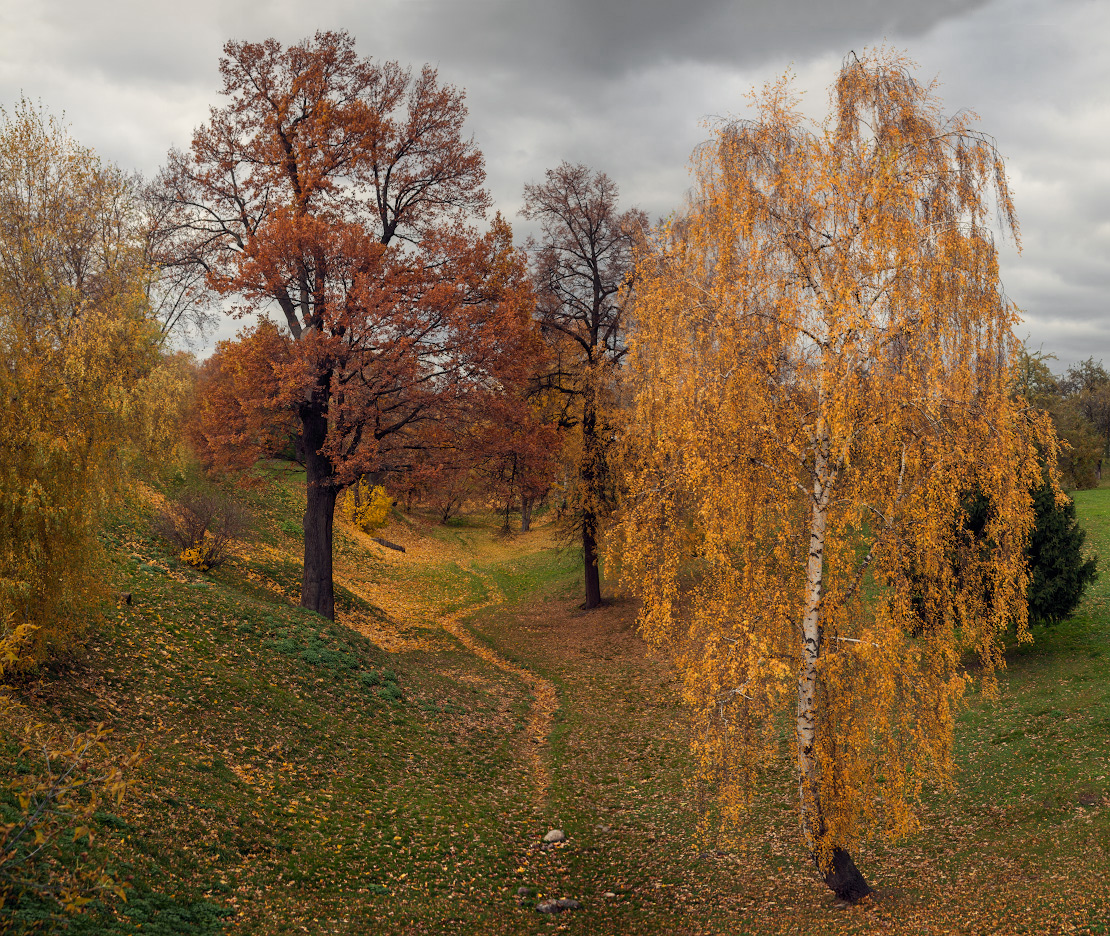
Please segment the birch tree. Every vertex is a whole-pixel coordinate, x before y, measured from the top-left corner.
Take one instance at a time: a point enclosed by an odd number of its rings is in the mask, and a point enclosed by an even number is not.
[[[985,690],[992,693],[1008,626],[1027,641],[1023,551],[1033,519],[1029,494],[1039,476],[1034,439],[1052,453],[1051,428],[1011,394],[1017,313],[1000,286],[993,215],[1016,240],[1017,226],[1002,159],[968,113],[945,119],[932,85],[919,84],[902,56],[884,51],[846,61],[831,92],[830,117],[808,129],[788,79],[753,94],[754,118],[726,123],[694,154],[695,185],[686,214],[659,233],[655,251],[640,261],[631,359],[636,385],[634,423],[629,431],[629,477],[621,544],[624,577],[644,595],[641,625],[649,639],[676,642],[686,698],[702,715],[706,729],[696,746],[705,775],[717,784],[725,816],[741,817],[766,770],[789,750],[803,842],[828,886],[844,899],[855,900],[871,891],[851,854],[870,835],[898,836],[918,828],[915,805],[925,785],[951,783],[953,718],[969,681],[960,660],[975,650]],[[972,542],[965,532],[961,494],[978,486],[992,504],[982,541]]]

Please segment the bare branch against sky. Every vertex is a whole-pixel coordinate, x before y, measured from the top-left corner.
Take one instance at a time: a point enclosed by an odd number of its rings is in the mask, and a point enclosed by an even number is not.
[[[1023,335],[1067,363],[1092,356],[1110,361],[1110,102],[1110,4],[1099,0],[634,0],[248,0],[244,3],[107,0],[95,5],[71,0],[0,0],[0,103],[9,109],[22,94],[67,117],[76,137],[125,168],[153,174],[171,145],[184,146],[217,99],[217,60],[229,38],[296,42],[320,29],[347,28],[365,55],[438,65],[443,80],[467,89],[471,131],[486,156],[494,201],[523,234],[526,224],[516,216],[523,186],[563,159],[586,163],[609,174],[621,187],[622,205],[638,204],[656,218],[678,207],[688,184],[687,161],[694,145],[706,136],[704,118],[743,112],[747,90],[789,70],[796,74],[810,114],[822,111],[827,86],[847,51],[885,42],[908,49],[925,80],[938,75],[948,109],[973,108],[1009,160],[1025,252],[1005,251],[1003,275],[1009,294],[1027,312]]]

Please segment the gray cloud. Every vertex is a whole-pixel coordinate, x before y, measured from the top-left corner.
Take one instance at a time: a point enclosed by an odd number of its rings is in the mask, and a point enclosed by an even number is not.
[[[1004,251],[1003,273],[1008,292],[1027,312],[1023,333],[1067,362],[1093,355],[1110,360],[1110,333],[1105,298],[1110,289],[1110,105],[1109,6],[1100,0],[786,0],[760,3],[711,0],[277,0],[105,1],[95,5],[73,0],[0,0],[0,103],[10,106],[22,91],[57,113],[64,109],[76,137],[125,167],[154,172],[171,145],[187,146],[192,131],[219,102],[217,60],[227,38],[298,41],[319,29],[348,28],[365,55],[438,65],[442,79],[467,89],[471,129],[487,157],[490,188],[498,207],[524,231],[516,213],[522,186],[565,158],[607,171],[621,185],[623,200],[661,216],[678,206],[690,182],[686,166],[692,148],[707,135],[702,118],[743,112],[747,90],[792,69],[809,113],[821,115],[826,91],[845,53],[884,41],[909,50],[925,79],[938,75],[946,110],[974,109],[1009,161],[1025,252]]]
[[[853,41],[860,33],[917,36],[941,20],[980,6],[986,0],[949,0],[927,4],[910,0],[846,0],[836,3],[816,3],[811,0],[739,3],[734,0],[691,0],[677,4],[674,0],[566,0],[560,3],[537,0],[492,0],[480,3],[461,3],[450,0],[422,0],[405,5],[409,18],[401,30],[411,46],[420,44],[430,24],[441,24],[429,36],[437,58],[458,63],[506,62],[515,71],[531,70],[560,82],[578,83],[675,62],[700,62],[735,66],[787,55],[804,56]]]

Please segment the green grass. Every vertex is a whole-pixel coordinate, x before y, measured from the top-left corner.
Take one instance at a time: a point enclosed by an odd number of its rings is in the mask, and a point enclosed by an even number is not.
[[[43,673],[17,688],[37,719],[74,730],[107,721],[120,751],[142,744],[150,757],[125,803],[100,811],[91,856],[106,859],[128,888],[128,903],[110,901],[71,921],[73,933],[592,933],[1104,933],[1110,931],[1110,573],[1104,573],[1072,621],[1035,632],[1035,643],[1011,649],[998,703],[973,697],[957,725],[958,790],[926,801],[921,834],[898,844],[868,846],[856,857],[882,896],[876,904],[843,910],[817,879],[799,844],[789,774],[773,775],[753,815],[747,846],[698,836],[699,792],[690,786],[689,729],[669,663],[646,648],[634,632],[635,606],[623,600],[598,613],[579,612],[580,556],[574,549],[539,549],[525,536],[491,548],[498,518],[473,517],[425,533],[445,553],[429,561],[379,556],[340,531],[338,549],[374,587],[418,596],[420,628],[393,623],[368,592],[336,591],[340,620],[362,618],[426,638],[390,654],[356,631],[297,608],[302,475],[277,462],[261,466],[241,495],[254,511],[255,547],[206,578],[179,564],[153,535],[137,506],[118,518],[109,534],[116,590],[133,592],[133,606],[113,608],[67,667]],[[490,582],[506,601],[468,619],[474,633],[504,656],[555,683],[559,704],[551,737],[540,753],[552,779],[546,799],[537,802],[525,729],[531,697],[521,680],[471,654],[434,626],[438,617],[494,599]],[[1110,559],[1109,489],[1077,494],[1078,512],[1096,550]],[[14,932],[49,929],[43,904],[25,896],[2,908]],[[584,909],[552,919],[534,911],[540,896],[574,896]],[[10,745],[0,761],[7,775],[38,767]],[[565,845],[543,848],[539,839],[552,826],[568,832]]]

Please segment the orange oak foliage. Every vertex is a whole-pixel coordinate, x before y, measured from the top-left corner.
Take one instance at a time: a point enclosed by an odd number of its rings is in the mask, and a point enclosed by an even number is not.
[[[482,422],[477,425],[464,451],[474,468],[489,499],[505,512],[503,530],[509,530],[509,513],[518,502],[521,508],[521,532],[529,531],[533,505],[544,497],[550,488],[556,472],[560,440],[558,426],[545,415],[538,404],[518,395],[506,395],[490,404]]]
[[[1051,428],[1033,420],[1010,393],[1017,312],[1002,292],[990,222],[993,208],[1012,231],[1014,215],[1001,158],[967,113],[944,119],[932,88],[918,84],[898,54],[883,51],[844,63],[832,93],[832,116],[814,130],[806,127],[788,80],[772,84],[754,98],[755,118],[726,124],[695,154],[696,187],[685,216],[660,232],[656,252],[641,261],[634,341],[635,411],[622,553],[626,578],[645,595],[641,625],[649,638],[679,642],[686,699],[701,711],[707,731],[696,746],[707,777],[718,784],[726,816],[742,814],[757,778],[784,751],[782,729],[789,723],[803,837],[827,884],[842,898],[857,899],[870,890],[849,854],[869,834],[896,836],[917,828],[915,806],[925,784],[951,782],[953,718],[969,678],[960,664],[966,650],[978,652],[984,686],[991,690],[1008,625],[1027,641],[1023,548],[1033,521],[1029,492],[1039,478],[1034,439],[1052,452]],[[979,486],[993,504],[984,539],[971,543],[963,533],[961,493]]]
[[[296,437],[298,429],[293,403],[285,395],[281,375],[292,363],[294,342],[271,321],[262,319],[255,327],[245,330],[233,341],[219,341],[212,355],[201,364],[197,379],[195,401],[186,426],[186,435],[194,450],[207,468],[248,468],[260,457],[272,455],[288,446]]]
[[[179,252],[163,262],[200,266],[211,291],[238,301],[237,311],[279,310],[290,337],[288,361],[274,369],[281,393],[301,425],[308,481],[302,605],[334,617],[331,556],[334,505],[340,488],[367,473],[407,467],[420,428],[432,421],[459,419],[511,380],[533,345],[528,288],[507,224],[499,220],[481,237],[467,225],[488,206],[482,154],[464,134],[465,98],[427,66],[415,76],[395,62],[381,63],[356,55],[353,38],[343,32],[324,32],[286,49],[276,41],[227,43],[220,66],[227,105],[212,109],[209,122],[196,131],[189,152],[172,151],[156,187],[166,225],[174,235],[160,238]]]

